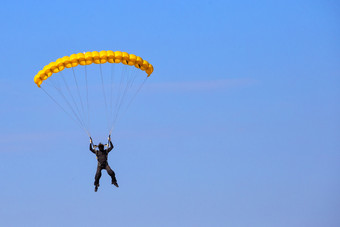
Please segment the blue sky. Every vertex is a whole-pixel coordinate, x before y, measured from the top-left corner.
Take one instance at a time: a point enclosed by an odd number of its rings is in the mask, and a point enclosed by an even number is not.
[[[339,24],[340,6],[337,1],[104,1],[61,1],[56,2],[26,1],[4,2],[0,9],[1,49],[0,62],[1,66],[0,81],[1,86],[0,155],[0,226],[91,226],[98,224],[113,226],[280,226],[330,226],[340,226],[339,212],[340,208],[340,118],[339,91],[340,73],[340,33]],[[154,65],[155,70],[125,116],[120,121],[114,136],[115,150],[110,154],[109,163],[116,173],[120,189],[113,188],[104,170],[99,191],[93,193],[93,180],[96,168],[96,159],[88,149],[88,138],[75,123],[56,106],[33,82],[33,77],[43,66],[60,57],[78,52],[109,49],[121,50],[143,56]]]

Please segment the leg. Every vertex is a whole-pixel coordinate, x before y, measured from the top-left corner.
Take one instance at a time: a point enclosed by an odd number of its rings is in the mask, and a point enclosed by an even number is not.
[[[113,184],[117,187],[119,187],[117,183],[117,182],[114,171],[112,170],[108,164],[106,166],[107,173],[111,176],[112,181],[112,185]]]
[[[101,171],[102,169],[100,165],[99,166],[98,164],[96,173],[95,178],[94,184],[97,188],[99,185],[99,181],[101,177]]]

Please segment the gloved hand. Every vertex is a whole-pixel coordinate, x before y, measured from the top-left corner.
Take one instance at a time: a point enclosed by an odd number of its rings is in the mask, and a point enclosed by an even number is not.
[[[90,138],[90,142],[92,145],[93,142],[91,136]]]
[[[108,140],[109,141],[111,141],[111,135],[109,135]]]

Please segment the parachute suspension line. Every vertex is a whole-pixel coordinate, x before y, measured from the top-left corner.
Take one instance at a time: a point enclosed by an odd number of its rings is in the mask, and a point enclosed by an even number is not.
[[[131,72],[132,78],[131,85],[130,83],[130,88],[131,88],[137,76],[136,77],[137,73],[136,75],[137,70],[138,69],[134,67],[133,71]]]
[[[130,74],[133,74],[133,72],[129,74],[128,72],[126,76],[127,78],[126,87],[125,87],[123,95],[120,100],[118,108],[118,112],[119,111],[125,100],[125,97],[127,92],[130,87],[131,89],[132,84],[134,80],[134,77]]]
[[[120,81],[119,89],[116,99],[115,105],[115,109],[114,110],[116,115],[117,110],[119,105],[118,105],[121,98],[122,92],[123,87],[126,76],[126,68],[122,68],[121,76]]]
[[[123,95],[119,101],[119,103],[116,114],[114,117],[114,119],[110,130],[110,134],[112,133],[115,123],[118,118],[121,107],[122,107],[125,100],[125,97],[128,89],[131,88],[134,81],[136,77],[136,70],[129,73],[126,74],[128,75],[122,75],[127,77],[127,80],[126,85],[124,90]]]
[[[123,68],[122,71],[120,78],[119,88],[118,88],[116,96],[115,107],[113,108],[111,124],[112,125],[111,129],[114,126],[115,117],[117,113],[118,102],[119,102],[121,94],[122,87],[124,76],[124,71],[125,73],[124,69],[126,68]],[[109,135],[110,134],[111,134],[112,129],[110,131]]]
[[[128,90],[129,89],[131,88],[134,81],[136,77],[136,71],[131,71],[131,73],[128,73],[127,78],[127,82],[123,95],[122,99],[121,99],[119,104],[118,111],[120,111],[122,105],[123,106],[124,104],[126,99],[125,98],[126,95]],[[117,119],[119,114],[117,112]]]
[[[53,77],[51,77],[50,83],[53,85],[55,89],[61,90],[61,87],[59,82],[56,78],[56,77],[51,78]]]
[[[130,106],[139,92],[141,90],[148,78],[149,77],[145,77],[145,78],[142,83],[143,84],[140,84],[138,88],[130,100],[126,107],[124,111],[124,114],[122,115],[126,115],[125,114],[128,110]]]
[[[106,96],[103,77],[102,71],[102,67],[101,64],[99,64],[100,68],[100,73],[102,85],[102,89],[104,98],[105,106],[105,112],[107,123],[107,125],[108,131],[110,126],[108,115],[108,108]]]
[[[90,133],[86,130],[87,129],[83,127],[76,119],[72,117],[72,115],[63,108],[49,93],[42,87],[41,88],[45,93],[46,94],[47,94],[52,101],[56,104],[75,122],[81,127],[79,128],[82,128],[89,137],[91,137]]]
[[[110,135],[112,132],[119,114],[122,103],[122,102],[124,99],[126,92],[126,90],[129,86],[129,79],[128,75],[129,75],[127,70],[125,67],[122,69],[121,78],[121,83],[124,79],[125,87],[126,88],[122,90],[122,89],[124,86],[122,82],[120,86],[119,96],[117,96],[116,106],[115,108],[115,112],[113,116],[110,132]],[[125,83],[125,79],[126,77],[126,81]]]
[[[111,77],[110,75],[111,80],[110,83],[111,81],[110,92],[110,103],[109,112],[109,116],[111,116],[113,112],[113,98],[114,82],[113,84],[114,80],[114,64],[111,64]],[[110,136],[111,134],[111,130],[109,134]],[[110,121],[111,123],[111,118]]]
[[[117,119],[119,114],[122,102],[124,99],[126,93],[126,89],[127,89],[129,83],[128,82],[128,72],[127,68],[124,67],[122,70],[122,78],[123,82],[120,90],[118,99],[117,99],[115,111],[116,111],[114,117],[113,115],[113,120],[112,125],[115,125]],[[125,89],[124,87],[125,84]]]
[[[78,107],[77,103],[74,98],[74,97],[69,87],[67,82],[66,81],[63,73],[61,72],[60,71],[61,75],[61,76],[66,88],[67,89],[70,96],[72,100],[78,115],[83,124],[84,125],[85,125],[84,122],[84,116],[81,115],[81,112],[79,108]]]
[[[61,90],[54,86],[53,82],[52,84],[57,91],[58,91],[60,95],[64,100],[66,104],[67,104],[74,115],[79,122],[86,131],[88,131],[83,123],[80,119],[76,112],[74,110],[72,106],[67,99]]]
[[[86,118],[86,114],[85,114],[83,102],[80,94],[80,90],[78,85],[78,81],[77,81],[75,72],[73,67],[72,66],[72,70],[75,83],[76,84],[78,97],[80,101],[83,115],[84,119],[83,117],[84,122]]]
[[[144,85],[148,78],[149,77],[145,77],[144,81],[142,83],[138,88],[137,90],[132,97],[125,110],[125,112],[126,112],[134,100],[137,95]]]
[[[86,89],[86,93],[87,109],[87,123],[89,129],[90,127],[90,119],[89,104],[89,99],[88,90],[88,86],[87,71],[87,67],[85,64],[85,73]]]

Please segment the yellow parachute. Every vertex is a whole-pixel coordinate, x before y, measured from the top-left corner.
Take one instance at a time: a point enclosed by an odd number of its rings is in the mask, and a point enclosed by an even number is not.
[[[70,68],[75,67],[79,65],[89,65],[93,63],[97,64],[112,63],[122,63],[126,65],[133,66],[144,71],[148,74],[148,78],[152,74],[153,70],[153,67],[148,61],[144,60],[140,57],[133,54],[129,54],[125,52],[117,51],[110,51],[112,50],[104,51],[97,52],[97,51],[74,54],[69,56],[65,56],[56,60],[55,62],[51,62],[38,72],[34,78],[34,82],[35,82],[39,88],[43,81],[50,77],[52,74],[60,72],[66,68]]]
[[[152,74],[154,69],[152,64],[138,56],[119,51],[104,50],[100,52],[96,51],[80,53],[62,57],[47,65],[35,75],[34,80],[35,84],[40,88],[90,136],[90,126],[91,118],[97,120],[106,119],[108,132],[110,135],[121,110],[124,107],[126,111],[148,77]],[[105,124],[104,122],[98,123],[96,122],[96,126]],[[123,63],[121,64],[103,64],[105,63]],[[57,73],[60,75],[51,77],[52,75]],[[103,111],[106,115],[99,116]],[[80,65],[85,67],[75,67]],[[121,73],[115,73],[120,70]]]

